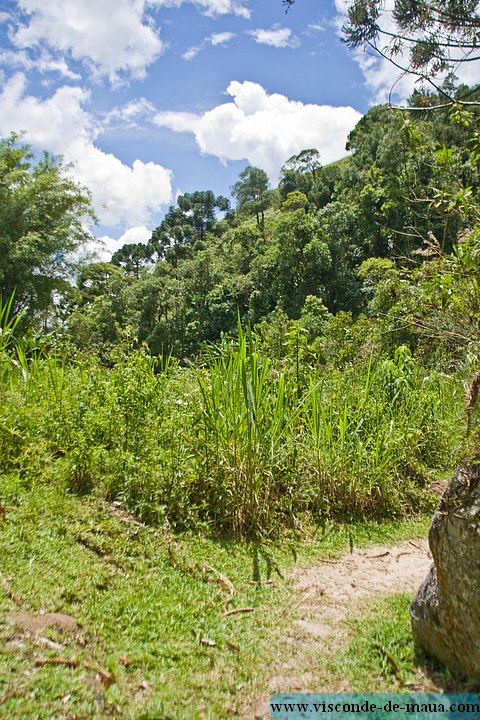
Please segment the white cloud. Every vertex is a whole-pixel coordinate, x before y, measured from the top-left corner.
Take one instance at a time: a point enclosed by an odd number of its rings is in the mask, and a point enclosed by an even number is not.
[[[2,48],[0,51],[0,64],[6,66],[11,69],[14,68],[21,68],[25,70],[31,70],[34,66],[34,62],[26,51],[20,51],[10,50]]]
[[[283,28],[276,26],[269,29],[257,29],[246,32],[253,37],[256,43],[281,48],[298,46],[299,42],[298,40],[292,36],[292,32],[290,28]]]
[[[100,127],[84,107],[89,98],[89,93],[79,87],[61,87],[48,99],[40,100],[25,93],[26,81],[22,73],[18,73],[7,82],[0,93],[0,135],[5,135],[12,131],[26,131],[26,141],[39,148],[63,155],[66,161],[74,163],[71,173],[76,179],[91,190],[95,208],[101,222],[113,225],[140,225],[148,221],[151,215],[170,202],[172,195],[172,173],[159,164],[137,160],[130,166],[126,165],[113,155],[104,152],[93,143],[100,133]]]
[[[178,7],[187,1],[191,2],[206,14],[212,16],[229,13],[248,18],[250,13],[243,0],[18,0],[18,5],[23,14],[14,29],[10,28],[9,39],[17,50],[26,50],[32,55],[47,50],[55,52],[57,66],[51,65],[50,70],[55,69],[66,77],[73,78],[67,64],[71,60],[83,63],[96,80],[106,77],[114,84],[118,84],[126,78],[143,79],[149,66],[165,51],[165,46],[154,23],[151,11],[161,7]],[[207,40],[213,44],[225,44],[234,36],[230,33],[218,33]],[[192,59],[203,46],[185,51],[184,59]],[[14,64],[27,70],[26,61],[20,55]],[[36,63],[36,69],[43,69]]]
[[[19,6],[28,17],[27,21],[19,26],[11,35],[12,41],[17,48],[27,48],[47,46],[61,52],[70,54],[73,59],[84,61],[96,77],[107,76],[112,82],[118,82],[121,73],[125,73],[135,78],[144,78],[146,67],[159,56],[164,47],[151,21],[144,13],[145,0],[47,0],[19,0]]]
[[[152,116],[155,111],[154,105],[144,97],[132,100],[123,106],[113,108],[105,117],[105,123],[112,124],[120,122],[123,127],[138,127],[138,121]]]
[[[345,145],[348,134],[362,116],[351,107],[336,107],[308,104],[292,100],[280,94],[269,95],[261,85],[251,82],[232,81],[227,90],[233,101],[218,106],[202,115],[190,113],[163,112],[156,115],[154,121],[160,126],[167,127],[178,132],[191,132],[195,135],[198,146],[203,153],[218,156],[222,161],[233,160],[245,160],[266,170],[274,181],[277,177],[280,168],[288,158],[306,148],[314,147],[320,151],[322,162],[327,164],[345,155]]]
[[[222,33],[215,33],[210,36],[210,41],[213,46],[221,45],[223,46],[227,44],[235,37],[235,33],[229,32],[224,32]]]
[[[118,242],[121,246],[125,244],[139,243],[146,244],[150,239],[152,235],[152,231],[142,224],[141,226],[138,226],[130,228],[119,238]]]
[[[202,116],[187,112],[166,111],[157,114],[154,118],[154,121],[157,125],[167,127],[177,132],[193,132],[200,128],[202,124]]]
[[[30,54],[25,51],[0,49],[0,64],[6,66],[10,69],[16,68],[20,68],[28,72],[34,69],[43,73],[52,72],[57,73],[61,76],[71,80],[80,80],[80,75],[71,71],[64,58],[59,57],[57,58],[50,54],[46,51],[42,51],[35,59]]]
[[[205,46],[203,45],[199,46],[195,46],[191,47],[184,52],[181,56],[183,60],[188,61],[192,60],[202,49]]]
[[[226,14],[233,14],[247,19],[250,18],[250,12],[244,1],[240,0],[147,0],[147,4],[152,5],[170,7],[179,7],[187,1],[199,7],[208,15],[212,16]]]
[[[109,261],[113,253],[118,250],[126,244],[141,243],[146,244],[150,239],[153,233],[144,225],[134,227],[130,228],[117,239],[107,235],[102,236],[98,238],[91,244],[91,248],[100,260]]]
[[[213,46],[217,46],[219,45],[223,47],[227,45],[237,34],[230,32],[225,32],[221,33],[215,33],[204,39],[200,45],[191,47],[180,56],[185,60],[188,61],[192,60],[207,44],[211,44]]]
[[[58,89],[53,96],[44,101],[25,94],[26,86],[26,77],[21,73],[17,73],[5,84],[0,94],[0,131],[3,135],[11,130],[18,131],[25,130],[28,134],[28,140],[37,146],[47,149],[51,152],[59,154],[77,138],[85,143],[97,133],[93,118],[82,109],[89,97],[89,93],[81,88],[64,86]]]
[[[103,223],[111,225],[126,224],[136,225],[148,221],[152,214],[160,210],[162,206],[170,202],[172,195],[172,172],[155,163],[135,160],[131,167],[124,164],[115,155],[105,153],[92,144],[80,142],[71,146],[69,150],[75,164],[74,173],[83,184],[90,188],[93,194],[98,215]]]

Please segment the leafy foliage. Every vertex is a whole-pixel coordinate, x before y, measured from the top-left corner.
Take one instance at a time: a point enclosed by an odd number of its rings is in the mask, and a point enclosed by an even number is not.
[[[206,191],[180,196],[146,245],[126,245],[109,262],[85,264],[71,289],[63,331],[40,343],[43,353],[10,339],[19,332],[12,301],[5,312],[2,356],[1,461],[3,472],[48,480],[61,474],[75,493],[95,493],[120,501],[143,520],[177,529],[200,528],[209,533],[261,538],[315,520],[334,517],[397,516],[429,505],[428,485],[476,442],[475,408],[463,409],[463,383],[477,366],[479,355],[479,257],[478,138],[476,114],[460,108],[432,116],[426,108],[436,100],[417,93],[412,99],[417,118],[398,117],[385,107],[372,108],[349,136],[350,157],[325,169],[313,148],[287,160],[279,190],[269,190],[264,172],[248,167],[235,187],[236,209],[231,211],[226,200]]]
[[[17,136],[11,135],[8,139],[0,141],[0,294],[5,298],[11,298],[15,292],[13,304],[15,309],[25,308],[31,317],[52,309],[54,293],[68,290],[67,279],[72,267],[72,254],[90,237],[84,228],[85,221],[94,219],[88,192],[70,180],[62,161],[46,154],[37,162],[29,146],[19,144]]]
[[[452,75],[460,64],[478,60],[477,48],[480,37],[480,17],[477,3],[472,0],[437,0],[427,2],[415,0],[395,0],[393,12],[378,0],[355,0],[348,11],[348,22],[344,27],[345,41],[354,48],[359,46],[373,48],[379,53],[393,61],[398,67],[418,74],[424,79],[431,81],[431,77],[443,72]],[[391,16],[395,22],[392,28]]]

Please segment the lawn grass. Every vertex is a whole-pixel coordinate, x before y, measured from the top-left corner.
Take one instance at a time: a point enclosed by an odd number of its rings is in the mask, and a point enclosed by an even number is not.
[[[355,691],[362,692],[371,692],[374,687],[376,692],[401,692],[403,687],[425,684],[425,679],[419,671],[419,666],[424,658],[415,647],[412,634],[408,608],[412,598],[411,594],[402,593],[383,599],[368,610],[349,620],[349,625],[351,640],[347,647],[338,653],[330,670],[337,674],[341,674],[348,679]]]
[[[451,673],[446,667],[428,655],[416,645],[412,634],[409,610],[412,594],[400,593],[370,602],[347,619],[349,642],[335,653],[325,665],[325,677],[341,678],[353,692],[377,692],[394,693],[414,691],[419,692],[479,692],[478,683]]]
[[[0,628],[0,718],[34,719],[73,718],[162,719],[231,718],[261,689],[282,652],[281,638],[293,611],[289,570],[296,561],[307,565],[321,555],[337,554],[352,542],[357,545],[372,541],[392,541],[424,533],[426,522],[350,525],[329,525],[301,542],[289,537],[275,543],[246,543],[206,539],[190,535],[175,536],[167,531],[147,527],[95,495],[79,498],[58,484],[40,483],[28,486],[17,476],[0,477],[0,504],[6,509],[0,523]],[[62,612],[78,621],[80,628],[70,633],[51,628],[30,634],[5,619],[9,613],[23,611],[35,616],[41,612]],[[38,664],[38,660],[69,659],[73,664]],[[253,609],[224,616],[226,610]]]

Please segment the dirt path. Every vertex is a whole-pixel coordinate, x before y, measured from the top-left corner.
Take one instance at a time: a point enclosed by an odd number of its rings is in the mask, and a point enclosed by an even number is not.
[[[296,572],[295,588],[299,596],[297,603],[298,616],[287,630],[284,642],[289,647],[288,659],[277,667],[275,675],[269,680],[268,691],[244,716],[244,720],[266,720],[270,717],[268,706],[270,694],[276,692],[292,692],[349,691],[349,685],[329,687],[315,683],[315,657],[330,654],[347,640],[343,621],[348,615],[354,613],[356,607],[370,598],[405,592],[414,593],[425,577],[431,565],[426,539],[405,542],[392,547],[376,545],[361,549],[357,549],[337,560],[322,560],[318,565]]]

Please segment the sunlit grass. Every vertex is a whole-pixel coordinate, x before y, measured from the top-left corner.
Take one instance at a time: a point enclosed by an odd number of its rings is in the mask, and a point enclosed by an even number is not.
[[[109,500],[118,499],[143,521],[176,530],[195,529],[210,535],[263,539],[280,535],[285,529],[301,532],[303,525],[332,519],[397,518],[433,507],[427,485],[454,465],[465,442],[462,383],[456,378],[431,372],[427,377],[405,348],[392,358],[368,359],[341,372],[333,368],[305,369],[305,386],[298,387],[295,367],[274,365],[254,332],[239,330],[237,342],[228,343],[212,351],[202,367],[179,367],[174,363],[163,365],[142,350],[128,354],[117,351],[109,368],[91,356],[56,357],[35,355],[23,364],[4,363],[3,402],[0,406],[0,469],[7,473],[18,472],[30,480],[66,481],[73,493],[86,494],[96,491]]]
[[[24,482],[17,476],[0,477],[0,504],[7,507],[5,520],[0,525],[0,573],[13,593],[25,603],[20,607],[0,586],[0,694],[13,693],[0,709],[9,718],[49,720],[66,712],[72,716],[98,718],[111,716],[121,718],[159,717],[170,718],[230,718],[264,687],[270,672],[286,650],[280,641],[292,614],[291,568],[295,562],[307,563],[316,558],[346,549],[353,535],[355,544],[387,536],[395,538],[411,531],[413,526],[369,524],[345,527],[333,523],[308,542],[285,538],[282,542],[251,543],[211,540],[190,534],[176,535],[139,524],[118,506],[111,507],[100,498],[73,496],[64,485]],[[48,629],[38,634],[64,647],[49,646],[6,621],[6,613],[21,611],[35,615],[42,611],[67,613],[81,625],[78,632],[66,633]],[[76,661],[79,666],[37,665],[36,661],[61,657]],[[102,669],[115,680],[106,688],[85,664]],[[246,608],[251,610],[225,616],[226,611]]]

